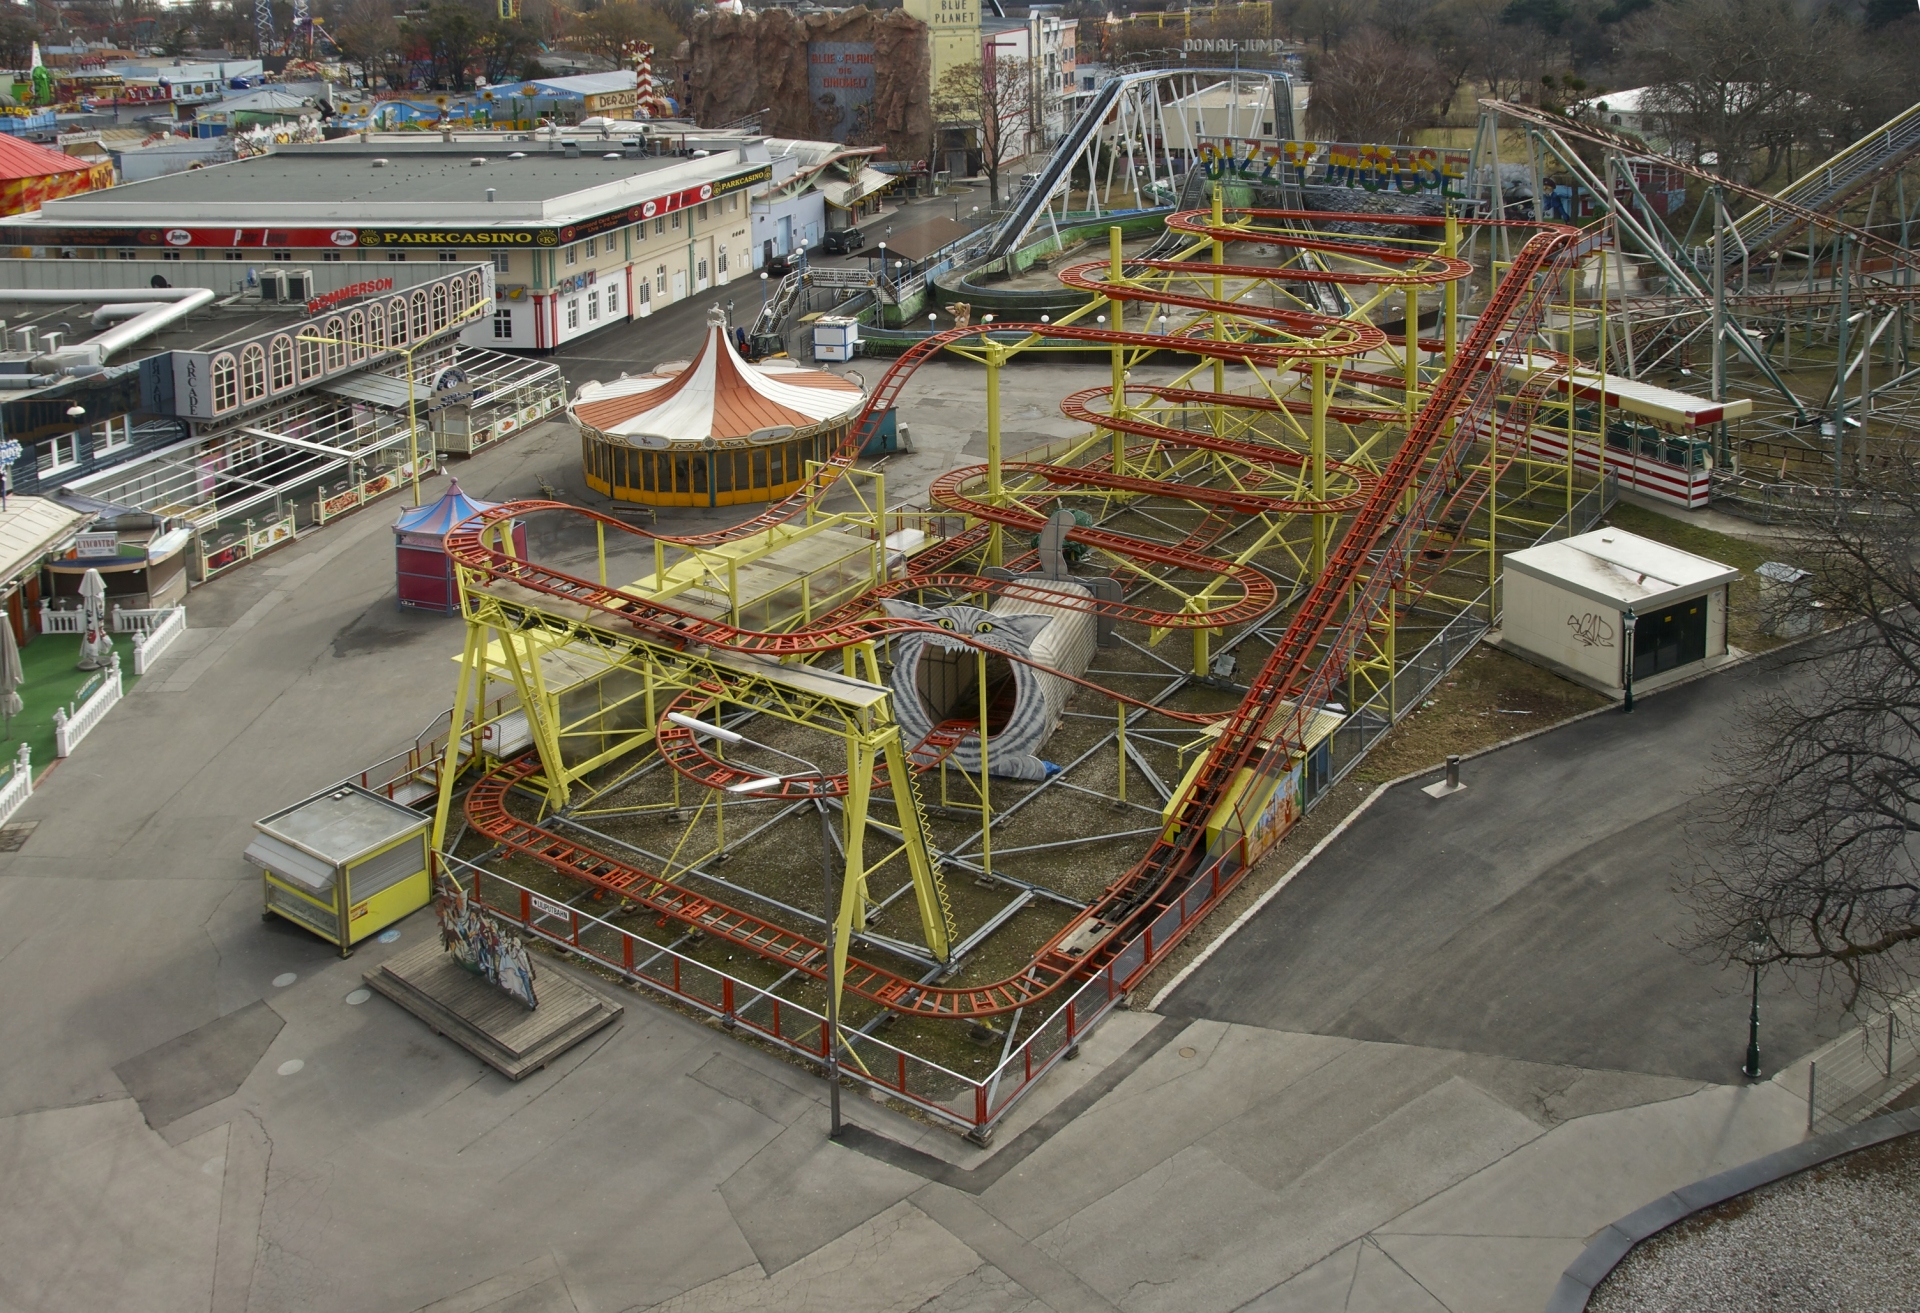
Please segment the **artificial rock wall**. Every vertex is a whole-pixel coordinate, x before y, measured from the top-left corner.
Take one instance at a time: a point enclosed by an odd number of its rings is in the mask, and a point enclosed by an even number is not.
[[[781,7],[735,14],[705,9],[693,18],[684,66],[690,69],[689,97],[694,118],[703,126],[718,126],[765,109],[760,129],[770,136],[886,145],[889,160],[909,163],[927,157],[932,131],[927,26],[902,11],[855,8],[798,13]],[[873,83],[866,108],[849,120],[843,108],[819,103],[809,89],[809,44],[843,47],[871,46]]]

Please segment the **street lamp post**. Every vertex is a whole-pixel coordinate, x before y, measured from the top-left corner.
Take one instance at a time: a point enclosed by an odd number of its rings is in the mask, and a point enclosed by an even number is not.
[[[1749,925],[1746,937],[1750,952],[1750,965],[1752,974],[1749,1040],[1742,1073],[1749,1079],[1756,1079],[1761,1075],[1758,1029],[1759,1022],[1758,1005],[1758,990],[1761,967],[1760,955],[1768,941],[1768,931],[1764,922],[1756,918]]]
[[[1623,614],[1624,646],[1624,698],[1623,711],[1630,714],[1633,709],[1633,680],[1636,657],[1636,644],[1635,639],[1638,617],[1632,609],[1628,608]]]
[[[826,1011],[827,1037],[824,1056],[825,1074],[829,1092],[830,1138],[841,1138],[843,1131],[840,1100],[838,995],[835,967],[838,921],[835,891],[834,850],[826,774],[803,759],[715,724],[670,711],[666,719],[681,727],[728,744],[753,746],[799,763],[805,770],[761,777],[726,786],[729,793],[748,794],[766,791],[791,780],[813,779],[812,797],[820,819],[826,961],[823,981],[827,994]]]

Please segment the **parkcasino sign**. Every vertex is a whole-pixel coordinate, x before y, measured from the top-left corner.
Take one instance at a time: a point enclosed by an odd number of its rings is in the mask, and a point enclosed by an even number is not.
[[[555,248],[688,208],[768,180],[771,167],[764,166],[718,182],[694,186],[567,225],[521,228],[502,226],[432,229],[368,227],[301,228],[235,227],[109,228],[101,227],[69,228],[8,226],[0,229],[0,244],[25,246],[116,247],[144,246],[168,249],[345,248],[404,249],[410,247],[494,249]]]
[[[1460,197],[1470,157],[1465,151],[1385,145],[1289,141],[1274,142],[1270,139],[1223,139],[1202,141],[1198,152],[1208,179],[1225,177],[1278,185],[1290,181],[1316,186],[1358,188],[1371,192],[1393,191],[1405,194],[1432,193],[1447,197]]]

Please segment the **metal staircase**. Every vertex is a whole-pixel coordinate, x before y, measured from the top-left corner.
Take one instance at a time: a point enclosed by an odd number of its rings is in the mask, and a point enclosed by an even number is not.
[[[1776,194],[1774,199],[1820,214],[1832,213],[1880,179],[1896,171],[1920,151],[1920,104],[1916,104],[1806,173]],[[1728,253],[1727,264],[1738,264],[1743,258],[1766,259],[1766,252],[1777,251],[1807,230],[1805,218],[1762,202],[1735,221],[1733,227],[1738,241]]]

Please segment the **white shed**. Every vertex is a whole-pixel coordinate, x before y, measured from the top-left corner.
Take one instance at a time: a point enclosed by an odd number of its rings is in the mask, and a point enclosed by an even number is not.
[[[1665,682],[1667,673],[1693,669],[1727,656],[1727,587],[1740,573],[1732,567],[1615,528],[1606,528],[1512,553],[1504,559],[1502,646],[1582,683],[1613,695],[1623,690],[1626,672],[1624,642],[1628,612],[1636,619],[1632,679],[1636,689]]]

